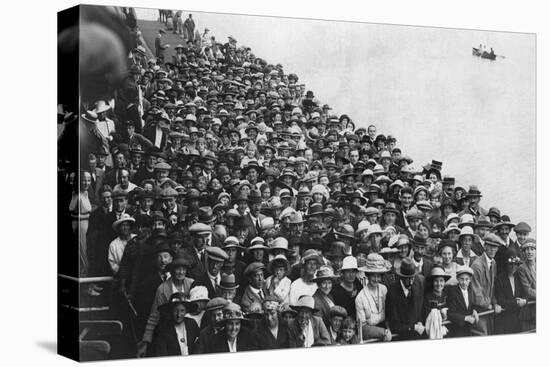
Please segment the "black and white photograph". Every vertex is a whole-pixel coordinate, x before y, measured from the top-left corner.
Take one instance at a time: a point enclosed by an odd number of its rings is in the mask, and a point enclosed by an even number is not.
[[[537,333],[537,171],[537,37],[535,33],[435,27],[117,6],[82,5],[58,12],[57,160],[58,352],[79,362],[354,345],[367,353],[372,344],[391,343],[396,351],[405,340],[434,348],[427,340],[485,340],[479,337]]]

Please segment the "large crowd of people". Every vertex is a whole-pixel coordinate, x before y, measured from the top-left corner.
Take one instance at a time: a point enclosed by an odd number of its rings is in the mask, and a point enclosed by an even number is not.
[[[536,273],[536,243],[528,223],[513,221],[492,202],[487,210],[482,205],[482,191],[477,186],[459,187],[440,160],[418,165],[398,143],[397,137],[381,133],[375,125],[357,126],[347,114],[336,114],[329,105],[320,103],[296,75],[257,56],[231,36],[223,43],[208,35],[183,31],[180,11],[175,31],[184,35],[172,58],[165,57],[162,22],[151,59],[138,38],[128,60],[128,76],[112,98],[82,103],[78,125],[89,140],[80,147],[80,168],[63,176],[73,191],[67,206],[80,255],[80,277],[112,276],[111,313],[132,333],[122,340],[139,357],[353,344],[376,340],[386,341],[516,333],[535,329]],[[93,298],[106,290],[92,282],[86,292]]]

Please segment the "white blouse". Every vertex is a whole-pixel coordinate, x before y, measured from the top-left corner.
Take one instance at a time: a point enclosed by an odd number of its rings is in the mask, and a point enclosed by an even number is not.
[[[385,321],[385,305],[387,293],[387,289],[385,285],[381,284],[377,284],[377,289],[373,291],[367,285],[360,291],[355,300],[357,317],[360,321],[370,325],[377,325],[380,323]]]

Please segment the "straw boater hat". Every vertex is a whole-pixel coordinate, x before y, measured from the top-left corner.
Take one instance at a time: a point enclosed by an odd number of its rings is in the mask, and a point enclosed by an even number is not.
[[[224,244],[222,248],[225,250],[231,248],[244,249],[244,247],[240,245],[238,238],[234,236],[229,236],[224,240]]]
[[[427,278],[428,281],[432,281],[434,278],[439,277],[443,277],[445,281],[445,282],[451,278],[451,276],[445,272],[444,268],[439,265],[435,265],[432,269],[430,274]]]
[[[389,271],[391,266],[380,254],[374,253],[369,253],[367,257],[365,265],[358,269],[366,274],[381,274],[385,273]]]
[[[128,214],[125,213],[121,215],[120,219],[116,220],[112,225],[112,229],[118,233],[119,227],[122,223],[129,222],[134,223],[135,221],[135,219]]]
[[[93,111],[93,112],[97,113],[96,114],[105,112],[111,109],[111,106],[104,101],[105,100],[101,100],[97,102],[96,103],[95,107],[96,106]]]
[[[334,271],[332,267],[328,266],[321,266],[316,272],[315,276],[312,280],[312,282],[320,282],[326,280],[331,280],[333,281],[338,279],[339,277],[334,274]]]
[[[396,274],[400,277],[406,278],[410,278],[415,277],[418,273],[418,271],[411,258],[405,257],[401,262],[399,268],[395,269]]]
[[[475,221],[473,215],[469,214],[465,214],[460,217],[460,221],[458,225],[459,228],[462,228],[466,226],[475,226]]]
[[[314,249],[307,249],[303,254],[302,259],[301,257],[302,264],[305,264],[307,261],[312,260],[316,261],[319,265],[322,265],[323,263],[322,259]]]
[[[473,240],[474,236],[474,234],[473,230],[470,226],[466,226],[461,229],[459,237],[459,242],[463,237],[470,236],[471,236]]]
[[[246,251],[250,251],[258,249],[268,250],[269,249],[266,245],[265,247],[265,242],[263,238],[261,237],[256,237],[251,240],[251,246],[247,248],[246,247]]]
[[[194,286],[190,291],[189,302],[208,301],[210,300],[208,296],[208,291],[206,287],[204,286]]]
[[[469,266],[463,265],[458,265],[456,272],[456,276],[457,278],[462,274],[469,274],[470,277],[474,276],[473,275],[473,271]]]
[[[355,235],[358,236],[364,231],[368,231],[369,227],[371,226],[370,222],[364,220],[359,223],[356,232],[355,230]]]
[[[313,313],[315,313],[319,311],[318,309],[314,307],[315,302],[312,296],[305,295],[301,297],[300,297],[296,303],[295,305],[291,305],[290,307],[296,311],[305,310],[307,310]]]
[[[341,270],[340,268],[341,271],[348,270],[358,270],[358,268],[357,259],[353,256],[346,256],[343,260]]]

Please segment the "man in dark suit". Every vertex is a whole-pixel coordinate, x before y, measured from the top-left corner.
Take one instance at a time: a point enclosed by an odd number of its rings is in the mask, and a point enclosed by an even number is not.
[[[157,116],[145,126],[143,132],[143,136],[154,144],[154,146],[163,151],[165,150],[168,136],[167,127],[163,126],[162,121],[168,124],[170,123],[167,119],[161,116]]]
[[[280,300],[275,296],[267,296],[263,302],[263,319],[258,323],[255,331],[259,344],[260,350],[274,349],[289,348],[290,346],[288,326],[280,321],[278,311],[280,307]]]
[[[206,248],[208,247],[207,243],[212,231],[210,226],[200,222],[194,224],[189,227],[189,231],[191,236],[191,240],[189,246],[183,249],[188,252],[190,257],[193,259],[194,263],[190,271],[190,277],[196,279],[206,272]]]
[[[113,154],[113,159],[114,167],[105,174],[104,185],[105,183],[113,188],[120,183],[120,179],[122,175],[122,169],[127,167],[127,162],[125,156],[123,152],[119,150],[119,151]]]
[[[212,341],[223,329],[223,325],[220,324],[223,318],[223,308],[229,304],[229,302],[223,298],[217,297],[209,300],[205,308],[206,313],[202,320],[208,322],[207,326],[200,331],[199,338],[195,348],[195,354],[200,354],[205,353],[209,345],[211,345]]]
[[[113,207],[112,190],[110,186],[105,186],[99,192],[101,205],[93,211],[90,215],[88,232],[87,233],[88,253],[90,269],[90,275],[98,276],[103,275],[111,275],[110,268],[107,259],[108,251],[110,242],[117,236],[111,227],[114,220],[112,215]]]
[[[474,293],[473,304],[478,312],[483,312],[494,309],[495,315],[499,314],[502,310],[501,306],[497,302],[494,292],[496,275],[498,270],[496,262],[494,258],[500,246],[504,245],[502,239],[493,233],[489,233],[483,238],[484,242],[485,251],[482,255],[475,259],[471,266],[473,271],[472,286]],[[475,325],[474,330],[476,335],[491,335],[494,328],[494,320],[492,316],[480,318],[480,321]]]
[[[249,240],[258,236],[261,234],[261,222],[266,216],[260,213],[262,200],[260,190],[252,190],[248,196],[248,200],[249,212],[245,214],[242,220],[244,225],[248,230]]]
[[[166,356],[187,355],[195,353],[195,345],[199,336],[199,328],[194,320],[184,316],[188,311],[193,312],[193,308],[197,304],[186,301],[184,293],[173,293],[167,304],[161,306],[159,311],[165,312],[168,319],[158,325],[153,336],[152,343],[152,349],[149,353],[153,356]]]
[[[220,284],[221,276],[220,271],[223,264],[228,258],[227,253],[220,248],[211,246],[205,249],[206,255],[206,271],[199,275],[195,280],[191,287],[192,288],[198,286],[205,286],[208,291],[208,297],[211,299],[217,296],[217,288]]]
[[[400,199],[400,210],[397,216],[396,221],[396,225],[402,228],[407,229],[409,228],[408,223],[406,219],[406,212],[411,208],[413,201],[413,190],[409,187],[405,187],[400,190],[399,201]]]
[[[421,338],[425,330],[422,320],[422,311],[424,294],[423,283],[423,278],[419,274],[411,258],[404,258],[399,268],[395,270],[398,277],[397,281],[389,287],[387,297],[387,304],[386,308],[391,330],[400,336],[395,340],[411,340]]]
[[[431,274],[431,270],[433,266],[433,262],[430,260],[424,257],[426,250],[428,244],[426,239],[416,234],[413,238],[411,242],[413,250],[413,255],[412,259],[415,266],[418,272],[425,278]]]
[[[245,289],[242,295],[240,304],[245,312],[249,312],[251,304],[257,303],[261,304],[267,295],[267,290],[265,286],[264,272],[265,266],[262,262],[253,262],[246,267],[243,275],[247,280],[248,285]]]
[[[448,319],[452,322],[449,328],[451,337],[472,336],[472,326],[479,321],[479,318],[473,304],[474,294],[470,284],[473,272],[470,267],[462,265],[458,267],[456,275],[458,281],[458,285],[450,286],[447,290]]]

